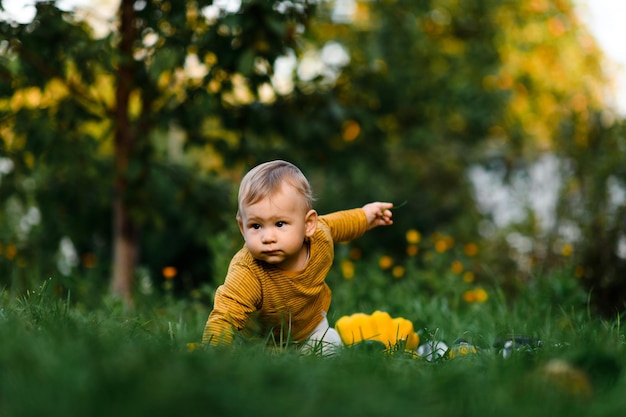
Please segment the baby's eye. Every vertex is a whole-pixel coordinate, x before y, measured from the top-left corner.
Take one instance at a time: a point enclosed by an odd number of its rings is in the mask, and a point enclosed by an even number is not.
[[[286,224],[286,222],[282,221],[280,221],[276,223],[276,226],[280,228],[281,227],[285,226]]]
[[[250,225],[250,228],[255,230],[259,230],[261,227],[261,225],[259,224],[254,224]]]

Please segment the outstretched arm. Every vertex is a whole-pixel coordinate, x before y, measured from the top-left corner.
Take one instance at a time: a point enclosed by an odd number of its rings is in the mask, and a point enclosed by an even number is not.
[[[383,226],[390,225],[394,222],[391,219],[392,215],[391,208],[393,207],[393,203],[383,202],[372,202],[362,207],[366,215],[367,219],[367,230],[371,229],[378,226]]]

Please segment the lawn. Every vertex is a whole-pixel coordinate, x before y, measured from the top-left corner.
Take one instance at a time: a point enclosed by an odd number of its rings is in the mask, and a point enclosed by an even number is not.
[[[104,302],[96,308],[88,308],[66,296],[55,293],[51,279],[36,290],[19,297],[6,291],[0,294],[0,416],[184,416],[188,415],[235,416],[388,416],[404,414],[430,416],[497,416],[515,414],[538,416],[620,415],[626,407],[626,382],[623,369],[626,364],[624,333],[618,316],[613,320],[599,319],[584,309],[558,307],[531,294],[514,304],[492,295],[487,302],[456,309],[446,308],[434,296],[413,299],[413,315],[420,314],[427,319],[415,321],[422,341],[443,340],[450,346],[461,336],[476,348],[476,353],[429,361],[398,349],[345,348],[333,357],[303,355],[293,348],[280,349],[257,343],[245,343],[227,348],[189,349],[187,343],[198,342],[209,310],[207,303],[161,296],[139,301],[131,312],[114,302]],[[533,344],[514,351],[507,358],[492,344],[496,338],[514,333],[533,337]]]

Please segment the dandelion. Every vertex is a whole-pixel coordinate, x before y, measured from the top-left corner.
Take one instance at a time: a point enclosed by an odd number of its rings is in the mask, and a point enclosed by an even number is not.
[[[485,289],[479,288],[475,290],[476,303],[477,302],[482,303],[488,300],[488,293],[484,290]]]
[[[353,141],[360,135],[361,129],[359,123],[354,120],[349,120],[343,123],[342,130],[342,136],[345,141],[349,142]]]
[[[417,255],[419,251],[419,249],[417,245],[409,245],[406,251],[408,256],[413,257]]]
[[[406,240],[409,244],[414,245],[415,245],[420,242],[421,238],[420,234],[417,230],[413,229],[409,229],[406,233]]]
[[[352,261],[346,259],[341,262],[341,269],[344,279],[349,280],[353,278],[354,276],[354,265]]]
[[[442,236],[444,237],[437,237],[435,243],[435,249],[438,253],[442,253],[450,249],[454,246],[454,240],[452,237],[446,236]]]
[[[176,268],[172,266],[167,266],[162,269],[162,274],[167,280],[171,280],[172,279],[176,276],[178,272]]]
[[[204,345],[200,343],[192,342],[186,344],[189,354],[197,350],[204,348]]]
[[[475,243],[471,242],[469,243],[468,243],[464,246],[464,250],[465,254],[469,257],[473,257],[473,256],[477,255],[478,251],[478,247]]]
[[[435,248],[436,252],[441,253],[445,252],[447,250],[447,246],[444,240],[442,239],[435,241]]]
[[[463,274],[462,279],[463,281],[467,283],[471,283],[474,282],[475,278],[475,276],[473,272],[471,271],[467,271]]]
[[[404,277],[405,269],[403,266],[400,265],[396,265],[398,266],[393,267],[392,272],[392,276],[397,279]]]
[[[451,269],[454,274],[461,274],[464,268],[462,263],[461,262],[457,260],[458,261],[454,261],[451,266]]]
[[[357,260],[361,258],[362,254],[361,249],[357,248],[351,248],[349,254],[350,258],[354,260]]]
[[[386,270],[390,268],[393,264],[393,260],[390,256],[384,255],[386,256],[381,256],[379,260],[379,267],[384,270]]]
[[[566,257],[570,257],[572,255],[573,251],[573,246],[569,243],[567,243],[562,246],[561,251],[562,256]]]
[[[463,300],[468,303],[482,303],[488,300],[488,294],[483,288],[477,288],[473,290],[468,290],[463,293]]]
[[[17,254],[17,249],[15,245],[13,244],[8,244],[5,249],[5,257],[9,260],[10,260],[14,259]]]
[[[576,278],[582,278],[584,274],[584,267],[581,265],[577,265],[574,272]]]

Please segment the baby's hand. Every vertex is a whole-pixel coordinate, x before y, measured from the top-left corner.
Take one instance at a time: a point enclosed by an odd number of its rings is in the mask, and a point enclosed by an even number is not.
[[[389,210],[393,207],[393,203],[383,202],[373,202],[366,205],[362,207],[366,215],[368,224],[367,231],[377,226],[390,225],[394,222],[391,219],[393,213]]]

